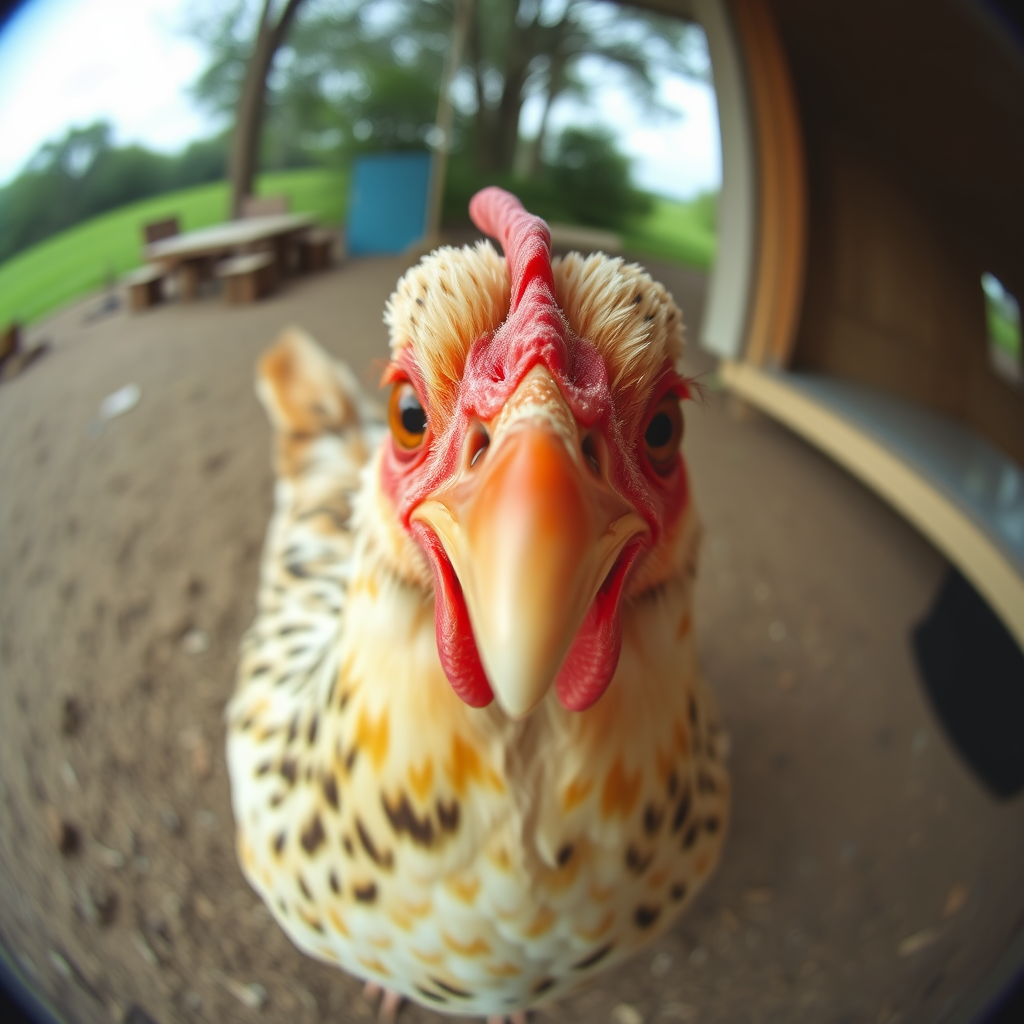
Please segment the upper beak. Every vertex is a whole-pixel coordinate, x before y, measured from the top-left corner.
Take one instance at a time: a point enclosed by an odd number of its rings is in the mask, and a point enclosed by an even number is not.
[[[516,406],[516,398],[539,371],[535,370],[524,380],[508,404],[518,409],[513,417],[504,416],[483,461],[465,471],[457,483],[422,503],[411,517],[428,525],[437,535],[460,582],[480,659],[496,698],[506,713],[517,719],[529,713],[552,684],[583,621],[628,542],[647,530],[646,522],[601,477],[582,456],[574,421],[552,380],[543,403],[533,398]],[[544,409],[555,402],[562,408]]]

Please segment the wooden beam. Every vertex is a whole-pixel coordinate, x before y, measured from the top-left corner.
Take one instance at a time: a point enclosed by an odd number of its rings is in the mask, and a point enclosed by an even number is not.
[[[756,366],[787,367],[794,344],[802,304],[807,242],[807,185],[803,139],[795,92],[782,43],[765,0],[733,0],[733,15],[743,54],[757,143],[757,240],[754,283],[745,359]]]
[[[998,615],[1024,650],[1024,579],[976,521],[901,458],[830,409],[782,380],[747,363],[723,361],[720,368],[724,382],[735,394],[772,416],[834,459],[886,501],[924,535],[960,570]]]

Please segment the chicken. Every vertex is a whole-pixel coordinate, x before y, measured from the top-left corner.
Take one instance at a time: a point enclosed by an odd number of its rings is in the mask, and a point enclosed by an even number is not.
[[[276,508],[267,535],[255,621],[243,640],[236,692],[229,705],[227,747],[239,860],[246,876],[298,948],[389,991],[447,1013],[514,1017],[626,957],[664,931],[693,898],[718,861],[727,824],[729,784],[716,708],[698,668],[690,611],[699,529],[680,446],[688,383],[677,370],[682,348],[681,313],[666,290],[639,268],[601,254],[551,261],[548,228],[509,194],[491,187],[473,198],[471,216],[484,233],[501,240],[507,259],[488,244],[433,252],[402,278],[385,311],[391,338],[387,427],[348,371],[298,330],[289,330],[261,360],[256,387],[275,429]]]

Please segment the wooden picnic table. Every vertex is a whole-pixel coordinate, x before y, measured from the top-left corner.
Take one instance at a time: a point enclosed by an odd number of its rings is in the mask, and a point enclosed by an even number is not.
[[[195,296],[202,266],[222,257],[253,251],[271,244],[275,251],[279,272],[286,270],[286,252],[293,237],[315,225],[317,220],[313,214],[281,214],[246,218],[175,235],[147,245],[143,251],[148,262],[180,273],[181,298],[189,300]]]

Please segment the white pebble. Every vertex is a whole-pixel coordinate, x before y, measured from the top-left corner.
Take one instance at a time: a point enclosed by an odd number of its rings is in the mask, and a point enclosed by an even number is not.
[[[76,773],[72,765],[66,760],[61,762],[59,770],[62,780],[67,787],[72,790],[77,790],[79,787],[79,781]]]
[[[643,1017],[636,1008],[629,1004],[621,1003],[614,1007],[611,1016],[613,1024],[643,1024]]]
[[[207,633],[198,629],[191,629],[182,637],[182,648],[186,654],[195,655],[204,653],[210,649],[210,639]]]
[[[260,1010],[264,1008],[268,1001],[268,994],[266,989],[257,983],[244,984],[228,976],[223,976],[222,981],[225,988],[249,1009]]]

